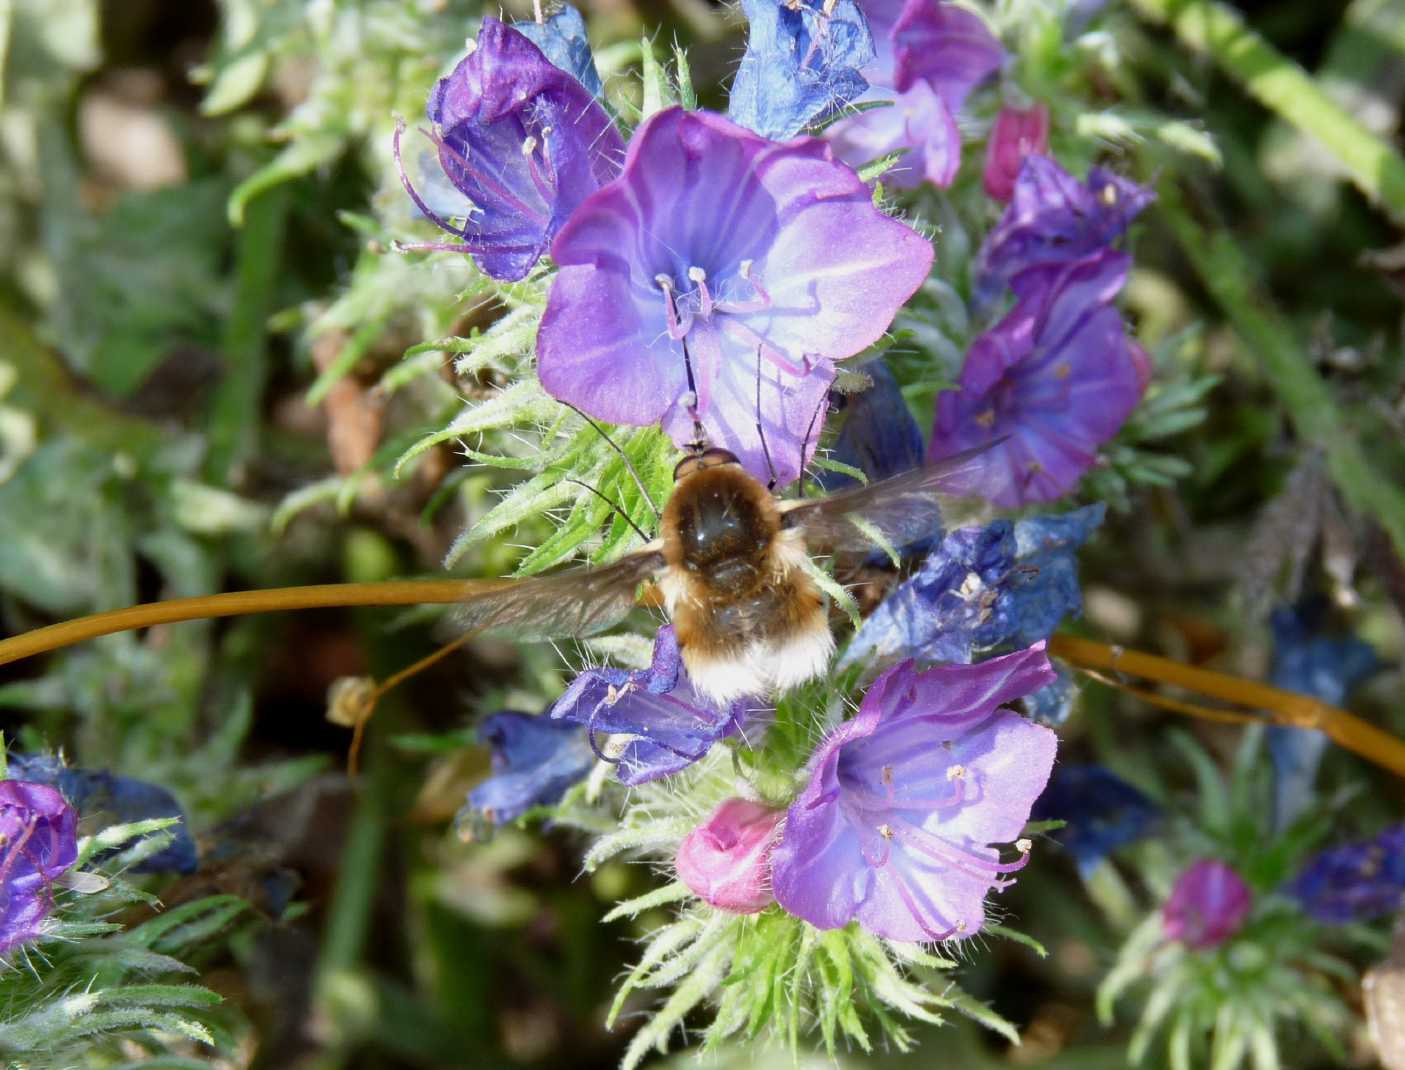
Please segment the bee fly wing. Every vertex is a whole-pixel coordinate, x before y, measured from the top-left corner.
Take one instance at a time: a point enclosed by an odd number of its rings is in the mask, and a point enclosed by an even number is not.
[[[655,575],[665,565],[661,551],[647,547],[604,567],[575,569],[540,577],[469,584],[464,600],[453,614],[452,625],[459,630],[499,632],[512,639],[534,641],[560,637],[589,635],[609,627],[624,618],[636,604],[637,585]]]
[[[955,478],[978,466],[980,456],[1004,439],[1000,439],[881,481],[819,499],[780,503],[783,528],[801,528],[809,551],[837,555],[864,554],[875,548],[868,530],[877,529],[895,548],[952,529],[990,519],[995,509],[983,500],[949,494],[945,487],[964,482]]]

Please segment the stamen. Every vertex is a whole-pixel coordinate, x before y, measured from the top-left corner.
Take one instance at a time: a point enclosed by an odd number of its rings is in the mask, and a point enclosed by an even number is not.
[[[710,317],[714,307],[714,303],[706,281],[706,272],[701,267],[690,266],[687,271],[688,278],[698,286],[700,303],[699,312],[705,318]]]
[[[681,319],[675,298],[672,279],[667,274],[661,273],[653,278],[664,294],[667,334],[672,341],[681,341],[686,337],[692,327],[693,319],[692,311],[684,310]]]
[[[757,277],[753,275],[753,259],[747,259],[740,262],[738,273],[742,280],[750,284],[756,295],[745,301],[722,300],[715,303],[718,311],[735,315],[743,315],[766,310],[772,305],[770,296]]]
[[[997,874],[1007,874],[1024,868],[1030,858],[1028,852],[1023,853],[1019,859],[1009,863],[1000,863],[981,856],[968,849],[899,818],[897,822],[897,837],[904,845],[929,858],[944,863],[965,874],[983,879],[992,879]]]

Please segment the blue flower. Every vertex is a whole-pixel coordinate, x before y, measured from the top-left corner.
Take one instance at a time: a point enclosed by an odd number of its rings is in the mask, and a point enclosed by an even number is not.
[[[1320,852],[1310,858],[1297,877],[1286,889],[1310,917],[1329,924],[1343,924],[1394,914],[1405,904],[1405,824],[1391,826],[1372,840],[1343,845]]]
[[[408,247],[468,252],[487,275],[509,281],[523,278],[536,263],[571,213],[586,197],[618,174],[625,147],[611,120],[585,85],[552,63],[526,35],[491,18],[485,18],[475,49],[435,86],[427,103],[427,116],[434,125],[433,139],[444,176],[470,203],[462,226],[433,209],[411,183],[401,161],[399,128],[393,145],[404,189],[426,217],[462,241],[458,243]]]
[[[856,370],[871,377],[872,386],[860,392],[840,397],[834,407],[845,414],[843,426],[833,445],[831,460],[862,470],[871,483],[913,469],[922,464],[924,449],[922,432],[908,407],[895,378],[883,360],[878,359]],[[821,471],[816,480],[826,492],[831,493],[859,484],[855,478],[841,472]]]
[[[185,812],[173,794],[159,785],[105,771],[71,767],[52,755],[12,755],[8,758],[11,777],[54,786],[86,819],[98,814],[104,824],[118,824],[163,818],[178,818],[180,823],[166,830],[173,838],[170,844],[133,867],[136,872],[194,873],[198,864],[197,850],[188,828]]]
[[[978,304],[997,297],[1002,287],[1030,268],[1072,263],[1105,250],[1126,231],[1132,220],[1155,198],[1150,190],[1101,168],[1092,168],[1085,183],[1078,181],[1053,160],[1042,155],[1028,155],[1017,177],[1011,202],[983,244],[978,257]]]
[[[618,778],[627,785],[637,785],[674,773],[701,759],[715,742],[742,729],[756,703],[744,699],[735,701],[722,710],[695,691],[684,669],[674,629],[671,625],[661,628],[656,637],[651,667],[637,671],[605,667],[582,672],[550,710],[551,717],[587,727],[593,748],[599,735],[617,736],[598,754],[618,763]]]
[[[1102,521],[1104,506],[1097,504],[1066,514],[1031,518],[1014,523],[1001,519],[983,528],[965,528],[947,534],[911,578],[895,589],[858,629],[840,664],[913,658],[927,662],[971,662],[976,654],[1002,647],[1025,647],[1048,637],[1064,616],[1082,612],[1075,552]]]
[[[1160,808],[1140,791],[1104,767],[1093,765],[1062,764],[1057,766],[1047,788],[1036,802],[1031,817],[1034,821],[1061,820],[1067,824],[1051,835],[1072,855],[1082,876],[1086,878],[1107,855],[1145,835],[1160,817]]]
[[[479,824],[500,825],[514,820],[533,807],[555,804],[570,787],[585,777],[596,760],[583,731],[575,725],[559,723],[546,716],[503,710],[484,719],[478,730],[479,741],[491,747],[493,774],[472,790],[456,821],[459,826],[471,828]]]
[[[1327,601],[1313,596],[1294,606],[1282,606],[1272,614],[1271,625],[1275,641],[1269,681],[1276,687],[1313,697],[1332,705],[1341,705],[1353,688],[1383,667],[1373,647],[1351,636],[1322,634]],[[1281,829],[1293,821],[1309,804],[1320,760],[1328,740],[1320,731],[1274,725],[1268,730],[1269,749],[1275,772],[1275,824]]]
[[[853,0],[741,0],[750,25],[747,48],[730,91],[728,116],[735,122],[771,139],[783,140],[832,115],[866,91],[868,83],[858,71],[874,59],[874,43],[865,17]]]
[[[584,21],[579,11],[574,6],[567,4],[541,23],[531,22],[514,23],[513,27],[535,44],[552,64],[574,77],[594,96],[599,97],[603,88],[600,76],[595,65]]]

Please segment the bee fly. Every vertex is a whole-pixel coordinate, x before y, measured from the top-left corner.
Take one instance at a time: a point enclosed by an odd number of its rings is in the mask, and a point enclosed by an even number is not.
[[[518,639],[589,635],[619,622],[636,604],[640,584],[653,583],[676,629],[680,651],[695,688],[717,702],[782,691],[822,674],[834,648],[824,597],[805,567],[807,555],[825,555],[854,563],[875,548],[875,533],[898,547],[943,526],[966,523],[988,511],[986,503],[951,498],[940,490],[950,476],[972,462],[984,447],[869,485],[817,499],[779,500],[727,450],[697,446],[675,468],[675,487],[661,515],[659,537],[612,564],[523,580],[466,598],[456,621],[462,628],[500,631]]]

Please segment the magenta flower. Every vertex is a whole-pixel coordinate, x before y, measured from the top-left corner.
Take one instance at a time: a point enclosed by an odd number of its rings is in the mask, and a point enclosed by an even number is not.
[[[983,179],[984,189],[991,198],[1003,202],[1009,202],[1014,194],[1016,180],[1023,166],[1025,158],[1033,154],[1043,155],[1048,151],[1050,118],[1047,106],[1042,103],[1038,103],[1026,110],[1005,105],[998,114],[987,144],[987,153]]]
[[[1020,300],[1008,315],[974,342],[963,364],[958,389],[939,395],[929,456],[936,460],[1005,437],[982,455],[983,463],[951,483],[951,492],[976,495],[1004,508],[1054,500],[1068,492],[1095,462],[1099,445],[1113,437],[1139,401],[1149,377],[1149,362],[1142,348],[1129,338],[1114,301],[1125,280],[1130,261],[1125,255],[1107,251],[1077,262],[1024,273],[1017,282]]]
[[[400,130],[396,133],[395,154],[404,188],[423,214],[462,242],[411,247],[468,252],[486,274],[502,280],[520,280],[531,270],[572,211],[591,193],[617,175],[625,147],[610,118],[580,81],[554,65],[525,35],[493,18],[486,17],[475,48],[432,92],[426,108],[444,177],[469,201],[465,223],[457,225],[432,208],[414,187],[400,162]]]
[[[792,806],[771,863],[774,894],[781,907],[823,929],[840,928],[854,919],[876,935],[903,941],[934,941],[971,936],[983,926],[985,896],[1028,861],[1029,843],[1018,841],[1019,858],[1005,863],[992,845],[1018,837],[1051,773],[1057,741],[1053,731],[997,707],[1029,694],[1056,679],[1041,642],[1025,650],[971,665],[942,666],[918,673],[909,660],[883,674],[871,685],[857,713],[820,746],[810,762],[811,780]]]
[[[700,898],[719,909],[738,914],[757,913],[774,901],[770,888],[770,858],[776,842],[776,830],[785,812],[754,801],[732,798],[723,802],[708,819],[685,837],[675,858],[679,879]]]
[[[76,862],[77,812],[57,790],[47,785],[17,780],[0,781],[0,899],[0,955],[36,938],[53,905],[52,884]]]
[[[875,42],[875,60],[861,71],[871,88],[854,103],[887,103],[830,126],[828,133],[840,158],[858,167],[891,152],[907,150],[907,156],[882,176],[885,184],[912,188],[926,181],[945,188],[953,181],[960,163],[960,138],[956,118],[972,89],[1001,68],[1006,54],[980,17],[955,5],[934,0],[865,0],[863,5]]]
[[[1230,866],[1218,860],[1204,859],[1193,864],[1178,877],[1163,910],[1163,930],[1167,939],[1180,942],[1195,950],[1207,950],[1218,946],[1238,933],[1251,909],[1253,895],[1246,883]]]
[[[1097,167],[1090,171],[1086,183],[1078,181],[1047,156],[1033,154],[1026,156],[1015,181],[1011,201],[995,228],[989,233],[978,255],[978,288],[985,299],[998,295],[1002,287],[1027,269],[1078,261],[1105,249],[1125,232],[1132,221],[1155,197],[1147,188]]]
[[[680,446],[693,438],[693,405],[711,444],[732,451],[752,474],[767,475],[757,416],[780,483],[792,481],[802,469],[802,443],[812,452],[835,362],[854,355],[881,337],[898,309],[925,279],[933,258],[930,244],[915,231],[875,209],[869,189],[816,138],[773,143],[715,114],[673,108],[654,114],[635,130],[621,176],[582,202],[551,248],[559,268],[538,335],[539,376],[547,392],[602,420],[639,426],[659,422]]]

